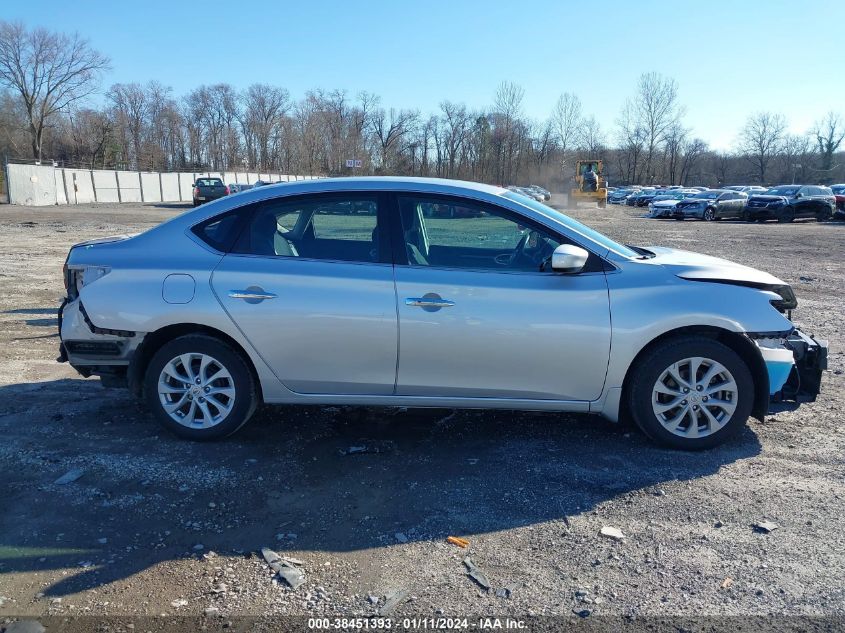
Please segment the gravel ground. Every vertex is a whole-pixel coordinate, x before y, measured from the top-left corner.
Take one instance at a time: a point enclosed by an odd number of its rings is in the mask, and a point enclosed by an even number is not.
[[[792,225],[656,221],[628,207],[578,208],[571,214],[627,244],[666,245],[722,256],[769,271],[793,284],[801,303],[794,319],[806,330],[832,342],[830,365],[819,401],[753,421],[737,440],[709,453],[685,454],[656,448],[637,432],[586,416],[531,413],[351,408],[265,408],[238,436],[217,444],[192,444],[167,435],[125,392],[103,390],[96,379],[83,380],[66,365],[57,364],[56,308],[63,294],[60,269],[69,245],[84,239],[143,230],[185,209],[164,206],[97,206],[36,209],[4,205],[0,213],[0,616],[269,614],[534,615],[845,615],[845,477],[843,473],[843,332],[845,224],[798,222]],[[278,581],[259,552],[263,546],[301,562],[306,582],[294,591]],[[467,575],[466,556],[486,577],[489,591]],[[55,480],[75,468],[82,472],[77,480],[60,486]],[[621,529],[624,540],[600,535],[604,526]],[[467,550],[445,542],[449,535],[469,539]],[[765,520],[779,526],[768,534],[752,527]],[[367,446],[367,453],[345,454],[350,446]]]

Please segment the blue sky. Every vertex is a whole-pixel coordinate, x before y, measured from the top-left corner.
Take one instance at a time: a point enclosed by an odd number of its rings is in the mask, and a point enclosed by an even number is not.
[[[159,80],[180,95],[202,83],[228,82],[240,88],[259,81],[284,86],[298,99],[310,88],[343,88],[354,94],[364,89],[380,95],[385,105],[434,111],[442,100],[462,101],[475,108],[490,104],[498,84],[507,79],[525,87],[525,113],[539,120],[547,117],[561,91],[575,92],[606,131],[612,131],[624,100],[634,92],[639,74],[653,70],[677,79],[688,126],[717,148],[729,147],[751,111],[769,110],[785,114],[794,132],[803,132],[829,109],[845,113],[845,49],[841,35],[845,17],[844,0],[820,0],[810,5],[784,0],[604,0],[590,3],[561,0],[463,2],[459,0],[391,1],[220,2],[208,1],[89,2],[5,0],[1,18],[59,30],[80,32],[113,61],[104,83]]]

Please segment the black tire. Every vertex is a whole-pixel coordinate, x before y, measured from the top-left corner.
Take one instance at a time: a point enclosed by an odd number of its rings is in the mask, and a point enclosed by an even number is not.
[[[706,221],[712,221],[716,219],[715,215],[715,211],[712,208],[708,208],[703,212],[702,219]]]
[[[777,223],[789,223],[793,222],[795,218],[795,214],[793,209],[787,209],[778,214],[777,219]]]
[[[819,212],[816,217],[817,221],[822,222],[830,221],[832,219],[833,213],[831,209],[826,209]]]
[[[171,432],[182,438],[201,441],[215,440],[231,435],[240,429],[252,416],[259,403],[259,394],[256,381],[246,359],[227,343],[210,335],[193,334],[177,338],[163,345],[153,356],[148,365],[144,379],[143,397],[156,419]],[[158,392],[159,378],[165,366],[180,354],[205,354],[219,362],[230,374],[235,391],[234,404],[230,411],[222,421],[208,428],[191,428],[176,421],[165,411]]]
[[[754,399],[754,382],[749,368],[738,354],[724,344],[710,338],[690,335],[671,338],[657,345],[642,356],[631,370],[623,401],[638,427],[651,439],[666,447],[683,450],[700,450],[712,448],[723,443],[742,429],[751,413]],[[730,419],[718,430],[709,435],[696,438],[685,438],[671,432],[662,425],[652,407],[653,390],[658,379],[664,371],[674,363],[691,357],[701,357],[718,362],[730,372],[737,386],[737,405]]]

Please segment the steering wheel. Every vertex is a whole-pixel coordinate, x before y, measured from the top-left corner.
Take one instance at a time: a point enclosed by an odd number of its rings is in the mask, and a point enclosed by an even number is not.
[[[524,255],[525,249],[532,231],[526,231],[508,258],[506,265],[509,267],[515,267]]]

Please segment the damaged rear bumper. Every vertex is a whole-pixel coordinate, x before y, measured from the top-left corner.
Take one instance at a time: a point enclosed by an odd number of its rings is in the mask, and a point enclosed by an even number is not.
[[[769,378],[770,398],[772,402],[788,401],[801,402],[813,402],[820,392],[822,372],[828,368],[828,342],[824,340],[817,340],[796,328],[785,337],[760,337],[754,338],[765,363]]]
[[[58,311],[58,324],[60,339],[58,362],[68,362],[83,377],[98,375],[105,387],[126,387],[126,376],[129,363],[142,338],[134,332],[101,328],[95,325],[91,320],[79,298],[72,299],[64,299]]]

